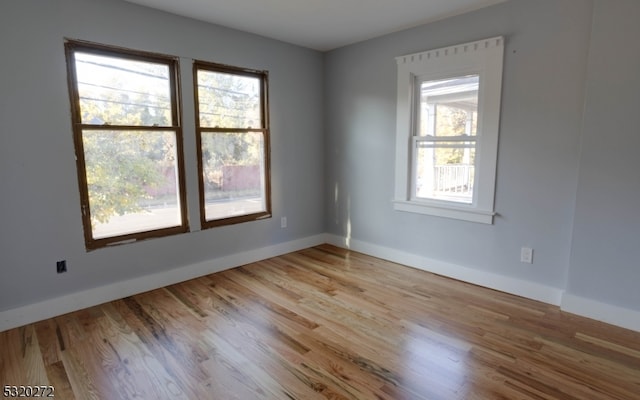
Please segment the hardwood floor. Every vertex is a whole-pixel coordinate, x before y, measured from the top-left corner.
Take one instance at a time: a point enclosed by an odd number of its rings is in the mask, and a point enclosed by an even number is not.
[[[640,399],[640,334],[561,312],[558,308],[419,271],[328,245],[323,245],[138,295],[0,333],[0,385],[51,385],[57,398],[66,399],[412,399],[573,399]]]

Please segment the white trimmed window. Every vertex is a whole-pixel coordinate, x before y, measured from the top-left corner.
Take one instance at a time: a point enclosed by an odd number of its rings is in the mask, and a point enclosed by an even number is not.
[[[503,36],[395,58],[398,64],[395,199],[394,208],[400,211],[412,212],[490,224],[493,223],[495,185],[503,56]]]

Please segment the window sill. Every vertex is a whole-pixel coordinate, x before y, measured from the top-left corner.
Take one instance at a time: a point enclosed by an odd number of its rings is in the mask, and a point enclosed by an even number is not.
[[[455,219],[487,224],[493,224],[493,219],[496,213],[492,211],[467,208],[444,204],[439,204],[435,205],[430,203],[405,200],[394,200],[394,209],[398,211],[410,212],[415,213]]]

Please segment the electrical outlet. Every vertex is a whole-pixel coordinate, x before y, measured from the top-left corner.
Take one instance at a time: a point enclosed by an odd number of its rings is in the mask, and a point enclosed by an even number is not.
[[[522,247],[521,250],[521,257],[520,261],[523,263],[533,264],[533,249],[528,247]]]
[[[287,226],[287,217],[283,217],[285,216],[281,217],[281,228],[286,228]]]
[[[56,261],[56,269],[58,274],[67,272],[66,260]]]

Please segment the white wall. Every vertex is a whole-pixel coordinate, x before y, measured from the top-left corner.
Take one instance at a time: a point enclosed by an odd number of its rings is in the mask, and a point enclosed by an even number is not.
[[[220,258],[293,241],[323,233],[322,199],[323,165],[322,147],[323,121],[322,107],[323,55],[318,52],[156,11],[116,0],[22,0],[1,2],[0,10],[0,178],[0,311],[6,310],[65,295]],[[265,220],[86,252],[84,246],[74,156],[63,41],[66,37],[185,57],[181,64],[187,184],[192,230],[199,229],[193,99],[190,58],[270,71],[273,218]],[[68,273],[57,275],[55,266],[62,259],[67,259]],[[280,215],[288,217],[288,229],[280,229]]]

